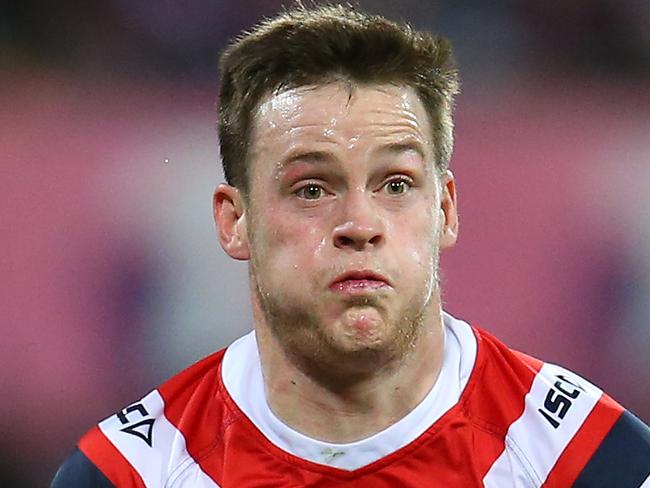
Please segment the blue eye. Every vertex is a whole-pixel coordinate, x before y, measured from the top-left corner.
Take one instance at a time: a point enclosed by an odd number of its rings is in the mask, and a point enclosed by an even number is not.
[[[299,189],[296,194],[300,197],[309,200],[315,200],[320,198],[323,196],[324,192],[323,188],[318,185],[314,184],[308,184]]]

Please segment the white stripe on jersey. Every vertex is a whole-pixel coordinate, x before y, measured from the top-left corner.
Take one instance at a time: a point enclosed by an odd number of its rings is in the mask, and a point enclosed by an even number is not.
[[[491,467],[483,480],[486,488],[501,488],[505,487],[520,488],[538,487],[542,485],[559,457],[586,419],[602,395],[602,391],[579,376],[561,367],[545,363],[537,374],[525,399],[525,406],[523,414],[511,424],[506,435],[504,451]]]
[[[156,389],[137,403],[121,412],[128,421],[125,425],[116,414],[99,423],[99,428],[139,474],[147,488],[170,488],[174,487],[211,488],[219,488],[217,484],[207,475],[188,453],[184,436],[164,415],[164,401]],[[145,439],[149,432],[152,445],[150,447]],[[141,437],[132,432],[143,433]],[[125,428],[133,433],[125,432]],[[146,422],[138,426],[142,421]]]

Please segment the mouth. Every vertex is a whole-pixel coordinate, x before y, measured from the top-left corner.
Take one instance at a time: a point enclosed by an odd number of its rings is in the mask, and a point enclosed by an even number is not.
[[[335,278],[328,288],[335,293],[350,295],[361,295],[370,293],[379,290],[391,287],[389,280],[384,276],[371,270],[354,270],[343,273]]]

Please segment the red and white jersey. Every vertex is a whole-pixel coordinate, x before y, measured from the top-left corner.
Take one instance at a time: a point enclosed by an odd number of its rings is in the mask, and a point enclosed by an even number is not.
[[[502,488],[611,486],[621,488],[650,488],[650,429],[592,384],[572,372],[512,350],[487,333],[445,313],[445,351],[441,372],[435,386],[418,406],[398,422],[371,437],[353,443],[339,444],[314,440],[290,428],[275,416],[266,401],[255,334],[248,334],[227,348],[198,362],[140,400],[97,425],[84,436],[53,482],[53,487],[221,488],[306,487],[475,487]]]

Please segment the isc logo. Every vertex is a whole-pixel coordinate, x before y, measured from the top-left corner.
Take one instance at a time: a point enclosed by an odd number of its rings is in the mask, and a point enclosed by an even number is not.
[[[546,420],[550,423],[553,428],[557,429],[571,407],[573,403],[584,390],[581,386],[575,384],[562,375],[556,375],[557,380],[547,394],[545,398],[543,408],[539,408],[538,410]]]

